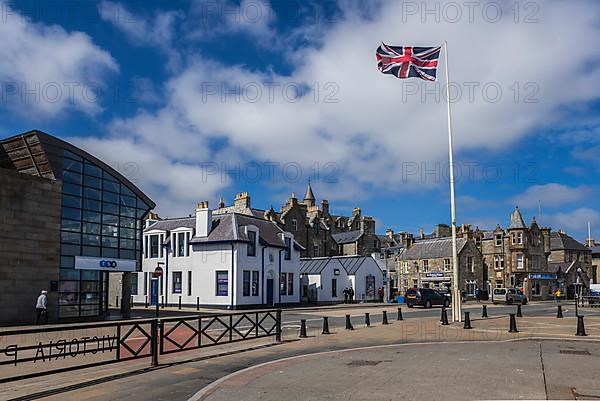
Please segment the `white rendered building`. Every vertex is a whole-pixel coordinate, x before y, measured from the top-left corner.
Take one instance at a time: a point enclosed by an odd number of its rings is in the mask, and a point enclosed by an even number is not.
[[[340,256],[336,257],[326,257],[301,259],[301,265],[300,269],[302,290],[302,301],[323,304],[344,302],[344,288],[352,288],[354,292],[354,300],[358,302],[369,302],[379,300],[378,289],[384,286],[384,276],[381,266],[372,256]]]
[[[144,231],[143,271],[137,274],[138,290],[133,300],[137,304],[150,303],[151,295],[150,279],[157,266],[163,268],[163,275],[159,280],[159,302],[172,306],[178,305],[181,299],[182,306],[194,306],[236,309],[241,307],[272,306],[295,304],[300,302],[300,281],[299,274],[301,246],[295,241],[292,234],[284,231],[274,222],[234,212],[213,216],[207,202],[200,202],[194,217],[149,221]]]

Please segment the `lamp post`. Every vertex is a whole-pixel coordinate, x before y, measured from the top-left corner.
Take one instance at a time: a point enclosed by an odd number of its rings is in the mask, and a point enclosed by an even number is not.
[[[577,268],[576,272],[577,274],[576,280],[575,297],[575,308],[576,316],[580,316],[578,314],[579,292],[580,284],[580,280],[581,268]]]

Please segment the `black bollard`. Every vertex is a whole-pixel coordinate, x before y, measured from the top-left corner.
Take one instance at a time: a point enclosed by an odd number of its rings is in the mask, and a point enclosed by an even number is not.
[[[387,312],[385,311],[383,311],[382,322],[383,325],[387,325],[389,324],[387,316]]]
[[[306,320],[307,319],[301,319],[300,335],[298,336],[301,338],[307,338]]]
[[[558,305],[557,308],[557,316],[555,317],[559,318],[563,318],[562,306],[560,305]]]
[[[470,320],[470,312],[466,311],[464,312],[464,316],[465,322],[464,320],[464,325],[463,329],[472,329],[472,328]]]
[[[482,308],[482,318],[487,318],[488,316],[487,309],[487,305],[483,305]]]
[[[447,314],[447,310],[444,308],[442,310],[442,325],[449,325]]]
[[[511,313],[510,316],[509,333],[517,333],[519,332],[517,328],[516,320],[515,315],[514,313]]]
[[[323,329],[322,334],[330,334],[328,322],[328,317],[323,317]]]
[[[370,327],[370,315],[369,313],[365,313],[365,323],[366,327]]]
[[[119,305],[119,296],[116,296],[116,306],[118,309]]]
[[[443,317],[446,311],[446,308],[442,306],[440,318],[440,322],[443,322]]]
[[[145,308],[148,308],[149,304],[148,306],[148,296],[145,296]]]
[[[182,298],[183,297],[179,296],[178,303],[178,309],[181,310],[182,306]]]
[[[351,322],[350,316],[348,313],[346,316],[346,325],[345,329],[348,330],[354,330],[353,326]]]
[[[521,304],[518,304],[517,306],[517,310],[516,317],[523,317],[522,313],[522,309]]]
[[[401,307],[398,307],[397,320],[402,322],[403,318]]]
[[[200,301],[198,296],[197,298],[197,302],[196,309],[199,310],[200,308]]]
[[[576,317],[578,318],[577,325],[577,331],[576,336],[587,336],[586,332],[585,331],[584,320],[584,316],[580,315]]]

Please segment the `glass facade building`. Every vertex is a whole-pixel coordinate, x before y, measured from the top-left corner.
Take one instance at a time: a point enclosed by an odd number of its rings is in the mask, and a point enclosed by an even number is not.
[[[149,205],[109,172],[80,155],[64,150],[61,220],[61,247],[59,293],[59,317],[97,316],[107,311],[108,305],[108,271],[82,270],[75,269],[75,256],[98,257],[141,261],[142,247],[142,219],[150,209]]]

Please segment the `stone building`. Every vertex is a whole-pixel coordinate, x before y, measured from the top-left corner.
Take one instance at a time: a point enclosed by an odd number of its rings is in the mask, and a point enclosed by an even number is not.
[[[400,293],[404,293],[407,289],[416,287],[435,288],[451,288],[453,275],[452,260],[452,241],[450,237],[408,241],[406,249],[398,256],[399,266],[397,272]],[[474,296],[476,288],[484,288],[484,271],[482,254],[471,238],[457,238],[459,273],[459,287],[461,291],[465,291],[468,296]]]
[[[379,240],[375,232],[375,222],[372,217],[362,215],[361,208],[355,208],[351,216],[334,215],[330,213],[329,202],[323,199],[318,205],[313,190],[309,182],[303,199],[298,199],[293,192],[278,212],[272,207],[266,210],[251,207],[250,197],[247,191],[237,194],[232,205],[226,206],[222,198],[219,203],[219,207],[212,212],[217,215],[235,212],[253,216],[276,222],[284,231],[292,233],[295,239],[304,249],[301,257],[323,257],[343,255],[370,255],[374,253],[379,253],[380,245]]]
[[[597,284],[600,277],[600,244],[591,242],[590,247],[592,254],[592,269],[591,278],[592,282]]]
[[[132,183],[112,168],[87,152],[57,138],[39,131],[31,131],[0,141],[0,266],[0,287],[3,297],[0,307],[0,324],[35,323],[36,312],[35,307],[40,290],[48,290],[48,316],[50,321],[64,320],[95,319],[106,315],[108,311],[109,272],[122,272],[124,303],[122,311],[126,317],[129,311],[130,289],[130,273],[141,267],[142,219],[155,204]]]
[[[574,298],[577,283],[580,283],[584,295],[589,287],[590,280],[593,276],[592,265],[592,250],[565,233],[564,231],[557,231],[550,234],[551,252],[549,258],[548,271],[556,276],[556,280],[555,287],[560,288],[562,293],[566,295],[568,299]]]
[[[548,257],[550,253],[550,228],[540,228],[535,219],[527,226],[518,207],[511,213],[509,226],[504,230],[499,224],[495,230],[482,231],[478,228],[471,234],[483,254],[486,273],[487,289],[491,294],[492,288],[509,287],[523,288],[528,298],[538,298],[545,299],[551,296],[554,285],[555,276],[548,272]]]

